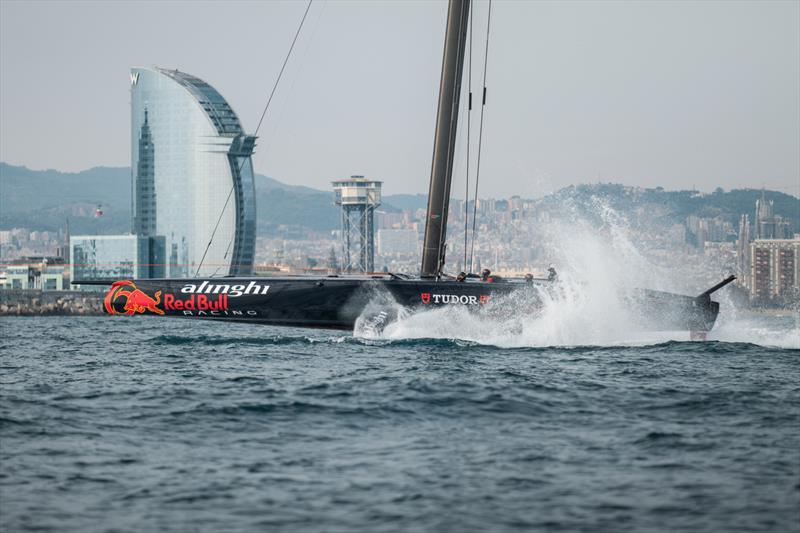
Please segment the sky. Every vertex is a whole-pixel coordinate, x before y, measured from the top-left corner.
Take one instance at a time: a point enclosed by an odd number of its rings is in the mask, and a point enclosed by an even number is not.
[[[607,182],[672,189],[766,187],[800,196],[800,1],[565,2],[494,0],[492,4],[479,196],[538,197],[569,184]],[[0,160],[35,169],[82,170],[93,166],[130,166],[129,68],[133,66],[175,67],[208,81],[231,103],[248,133],[253,133],[304,11],[306,1],[97,2],[0,0]],[[313,1],[305,25],[260,131],[254,169],[287,183],[329,189],[331,180],[359,173],[383,181],[385,193],[427,193],[446,12],[445,1]],[[480,93],[488,2],[473,3],[472,92]],[[460,129],[452,196],[463,197],[466,174],[466,127]],[[474,187],[479,110],[471,114],[471,179]],[[459,125],[466,126],[465,109]]]

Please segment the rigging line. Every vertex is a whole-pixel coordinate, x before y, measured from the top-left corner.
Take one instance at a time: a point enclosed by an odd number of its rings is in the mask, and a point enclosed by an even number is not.
[[[318,29],[321,18],[327,5],[327,2],[322,2],[319,9],[317,9],[317,17],[312,28],[310,35],[306,40],[305,48],[301,59],[299,59],[299,65],[292,76],[292,81],[287,92],[287,98],[283,103],[277,116],[272,119],[272,127],[270,132],[265,132],[265,136],[269,139],[260,152],[264,158],[270,151],[272,146],[276,141],[275,137],[281,126],[283,117],[287,110],[291,105],[291,99],[294,94],[294,89],[296,84],[303,74],[309,52],[311,48]]]
[[[313,0],[309,0],[302,18],[275,82],[253,135],[257,136],[259,130],[276,91],[293,50],[310,8]],[[199,271],[201,268],[215,236],[217,230],[235,189],[235,181],[234,181],[222,209],[211,235],[210,239],[201,258],[200,262],[196,270],[195,277],[199,275]],[[243,157],[237,173],[240,174],[247,158]]]
[[[313,0],[309,0],[305,11],[297,30],[288,52],[285,58],[269,97],[266,105],[259,120],[255,133],[257,134],[265,117],[267,111],[273,98],[286,66],[296,43],[301,30],[305,21]]]
[[[471,80],[472,82],[473,30],[473,15],[474,1],[470,5],[469,36],[469,46],[468,51],[469,55],[468,72],[468,100],[467,123],[466,171],[465,188],[464,219],[464,258],[463,269],[467,271],[468,228],[468,215],[469,183],[470,179],[469,168],[470,163],[471,125],[472,97]]]
[[[473,208],[472,240],[470,254],[470,270],[471,272],[474,256],[474,251],[476,228],[476,219],[481,156],[484,115],[487,94],[486,85],[490,31],[491,12],[492,0],[489,0],[488,6],[487,23],[486,37],[484,61],[482,101],[479,123],[479,130],[478,149],[476,167],[476,174],[475,197]]]
[[[223,254],[223,259],[227,259],[229,253],[234,242],[233,238],[229,239],[229,243],[224,255]],[[227,266],[223,263],[220,263],[215,270],[209,277],[215,277],[219,271],[219,270],[225,266]]]
[[[437,279],[442,275],[442,271],[444,264],[447,244],[443,238],[446,228],[447,220],[449,213],[445,213],[445,207],[449,202],[449,190],[448,194],[444,194],[442,198],[442,203],[439,242],[439,250],[437,250],[437,260],[436,275]],[[454,161],[452,157],[448,157],[446,172],[446,176],[452,177],[452,170]],[[448,139],[453,139],[454,133],[454,122],[452,117],[449,126],[449,135]],[[462,44],[459,38],[457,56],[461,56],[461,48]],[[451,109],[451,118],[454,113],[457,121],[458,114],[458,109]],[[460,94],[460,85],[457,89],[454,85],[453,90],[454,95]],[[462,20],[465,15],[462,11]],[[465,16],[469,17],[468,12]],[[454,103],[456,98],[452,99]],[[449,189],[449,183],[447,188]]]

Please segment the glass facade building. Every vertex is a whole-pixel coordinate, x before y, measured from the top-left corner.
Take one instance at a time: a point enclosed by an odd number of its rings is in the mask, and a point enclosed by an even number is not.
[[[163,236],[118,235],[84,235],[86,236],[70,236],[70,278],[73,282],[84,280],[113,280],[144,278],[165,278],[165,240]]]
[[[133,231],[140,236],[164,236],[167,277],[243,275],[251,274],[254,259],[256,216],[254,177],[251,158],[256,137],[246,135],[237,116],[219,92],[202,80],[180,71],[157,68],[132,68],[131,73],[131,122]]]

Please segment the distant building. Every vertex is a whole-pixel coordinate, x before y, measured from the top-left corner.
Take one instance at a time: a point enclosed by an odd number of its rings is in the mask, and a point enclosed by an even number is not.
[[[793,297],[797,295],[800,290],[800,235],[795,235],[795,239],[757,239],[750,244],[750,265],[749,290],[751,299],[759,301],[766,301]]]
[[[72,282],[87,280],[114,280],[140,278],[158,278],[165,277],[165,238],[159,236],[149,237],[138,235],[83,235],[85,236],[70,236],[70,253],[72,260],[70,267],[70,278]]]
[[[773,206],[773,201],[767,201],[763,189],[762,192],[762,197],[756,200],[755,225],[755,239],[775,239],[775,234]]]
[[[251,274],[254,260],[256,217],[254,178],[251,157],[255,144],[255,137],[245,134],[237,115],[221,94],[203,80],[183,72],[159,68],[131,68],[131,135],[133,194],[133,233],[143,237],[164,236],[168,266],[166,275],[171,277]],[[129,239],[124,246],[132,246]]]
[[[4,288],[11,289],[32,289],[36,288],[36,272],[34,268],[28,265],[10,265],[6,267]]]
[[[65,282],[66,269],[61,259],[52,257],[37,257],[18,260],[14,264],[6,265],[2,288],[7,289],[40,290],[49,291],[66,289]]]
[[[688,215],[686,222],[686,227],[688,231],[687,242],[701,249],[705,247],[705,242],[731,242],[735,239],[736,235],[732,225],[721,216],[710,218],[702,218],[695,215]]]
[[[412,229],[382,229],[377,231],[377,242],[378,254],[382,256],[397,255],[410,255],[417,254],[420,249],[417,231]]]
[[[689,215],[686,220],[687,236],[687,243],[695,246],[701,249],[704,247],[705,242],[709,240],[709,235],[708,220],[694,215]]]
[[[790,233],[791,231],[790,221],[784,220],[782,217],[774,215],[773,204],[772,200],[766,200],[763,189],[761,198],[756,200],[755,235],[755,239],[787,239],[791,237]]]
[[[332,182],[334,190],[334,203],[342,208],[342,244],[343,270],[348,271],[374,272],[374,243],[375,231],[374,216],[376,208],[381,204],[381,196],[382,182],[368,179],[360,175],[355,175],[347,179]]]
[[[451,200],[448,212],[448,221],[452,222],[458,220],[463,220],[464,212],[464,201],[459,199],[451,199]]]
[[[376,224],[376,228],[381,229],[396,229],[408,224],[408,213],[405,212],[401,213],[389,213],[378,211],[375,212]]]
[[[751,223],[748,215],[742,214],[739,222],[737,243],[736,247],[738,279],[737,283],[747,289],[752,300],[766,300],[784,297],[788,293],[787,282],[796,288],[798,279],[797,270],[798,261],[791,250],[796,248],[797,236],[791,240],[791,222],[775,215],[773,200],[766,200],[766,193],[762,189],[762,194],[755,204],[755,216],[751,230]],[[795,266],[789,268],[789,261]],[[790,276],[792,281],[786,281]]]
[[[44,265],[40,271],[40,288],[45,291],[49,291],[56,290],[60,291],[70,288],[65,285],[65,277],[67,270],[64,265]]]
[[[148,236],[157,234],[156,222],[157,218],[156,205],[155,172],[155,152],[148,117],[148,111],[145,107],[144,114],[144,120],[138,138],[138,159],[133,181],[135,189],[133,197],[136,205],[133,214],[133,233],[137,235]]]

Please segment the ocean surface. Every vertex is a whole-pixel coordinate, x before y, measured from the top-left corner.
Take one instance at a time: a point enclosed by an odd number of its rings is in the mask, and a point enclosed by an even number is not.
[[[346,531],[350,532],[423,531],[800,531],[800,335],[796,317],[775,317],[722,325],[708,342],[674,341],[669,335],[594,346],[529,344],[515,332],[464,341],[424,331],[371,340],[351,334],[140,317],[0,318],[0,531]]]

